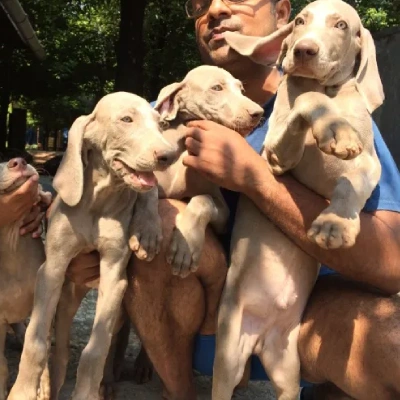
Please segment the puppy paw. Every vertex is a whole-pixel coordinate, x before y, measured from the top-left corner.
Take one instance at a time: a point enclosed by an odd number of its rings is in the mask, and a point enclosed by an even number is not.
[[[349,160],[358,156],[363,151],[363,146],[359,138],[359,133],[344,119],[339,118],[335,119],[330,119],[322,122],[313,128],[313,133],[319,147],[324,153],[333,155],[344,160]]]
[[[146,219],[133,218],[131,229],[131,235],[129,241],[129,246],[138,258],[149,262],[153,260],[156,255],[160,252],[162,240],[162,231],[161,220],[158,215],[151,218]]]
[[[138,384],[144,384],[150,382],[152,379],[153,372],[153,368],[152,364],[145,351],[142,347],[135,361],[133,373],[133,377],[134,381]]]
[[[177,226],[174,229],[167,253],[167,262],[172,265],[172,273],[183,278],[187,277],[191,273],[197,270],[200,257],[204,242],[205,233],[202,229],[180,223],[178,218]]]
[[[345,218],[340,216],[333,212],[328,211],[320,214],[312,224],[311,228],[308,230],[307,235],[310,240],[325,249],[330,249],[347,248],[351,247],[355,244],[356,238],[360,230],[360,226],[359,215],[355,218]]]

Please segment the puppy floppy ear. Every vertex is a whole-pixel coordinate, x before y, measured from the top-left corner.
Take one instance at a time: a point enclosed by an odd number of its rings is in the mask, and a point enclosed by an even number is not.
[[[276,63],[277,59],[280,59],[283,53],[282,50],[283,43],[286,47],[284,54],[286,54],[287,48],[287,42],[284,41],[293,29],[294,23],[292,22],[285,25],[271,34],[265,37],[256,37],[243,35],[237,32],[233,32],[227,31],[223,33],[225,40],[230,47],[240,54],[248,57],[257,63],[264,65],[271,65]]]
[[[373,38],[368,30],[361,26],[360,38],[361,40],[361,46],[360,63],[358,71],[356,75],[356,85],[357,89],[363,98],[369,112],[371,113],[382,104],[385,98],[382,84],[379,73],[376,57],[376,50]]]
[[[55,189],[62,199],[67,205],[72,207],[77,205],[80,201],[83,193],[83,183],[84,179],[83,174],[83,164],[82,155],[83,139],[86,128],[94,119],[94,114],[89,114],[91,115],[78,117],[74,122],[69,132],[67,149],[64,155],[60,165],[54,178],[53,185]]]
[[[158,96],[154,109],[160,113],[161,119],[163,121],[170,121],[174,120],[177,116],[179,109],[179,104],[177,94],[185,85],[185,81],[173,83],[162,88]]]

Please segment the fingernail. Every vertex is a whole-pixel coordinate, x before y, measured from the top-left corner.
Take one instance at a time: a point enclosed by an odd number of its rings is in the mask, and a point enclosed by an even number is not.
[[[20,229],[20,235],[25,235],[26,234],[26,230],[24,229]]]
[[[32,181],[38,181],[39,180],[39,176],[35,174],[35,176],[34,174],[31,178]]]

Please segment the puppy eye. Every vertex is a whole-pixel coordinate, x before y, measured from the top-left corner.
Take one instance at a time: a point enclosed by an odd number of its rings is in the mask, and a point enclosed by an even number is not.
[[[299,17],[295,19],[295,24],[296,26],[300,25],[304,25],[305,23],[304,19],[300,17]]]
[[[335,26],[337,28],[341,30],[346,30],[348,27],[347,23],[343,21],[339,21]]]
[[[218,91],[222,91],[223,89],[222,85],[218,85],[220,84],[216,85],[215,85],[211,87],[211,90]]]
[[[132,123],[133,121],[133,119],[129,116],[125,116],[121,118],[121,121],[128,123]]]

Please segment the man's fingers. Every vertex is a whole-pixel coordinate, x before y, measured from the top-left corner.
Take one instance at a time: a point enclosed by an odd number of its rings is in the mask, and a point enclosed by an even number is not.
[[[40,236],[42,232],[42,228],[41,223],[43,219],[45,214],[42,212],[40,212],[36,214],[33,220],[31,219],[26,223],[21,227],[20,232],[21,235],[24,235],[28,233],[32,233],[32,236],[36,238]],[[30,215],[32,216],[32,212]]]
[[[197,140],[191,137],[187,137],[189,138],[186,138],[185,143],[187,149],[190,155],[194,155],[198,156],[200,152],[201,147],[201,143]]]
[[[199,166],[200,162],[198,156],[188,155],[183,158],[182,162],[184,166],[194,168],[196,169]]]
[[[208,130],[210,126],[210,121],[206,120],[192,120],[194,121],[190,121],[187,123],[187,127],[195,128],[199,128],[204,130]]]
[[[186,137],[186,141],[188,138],[192,138],[200,142],[201,142],[203,136],[203,132],[201,129],[197,128],[188,128],[185,135]]]

